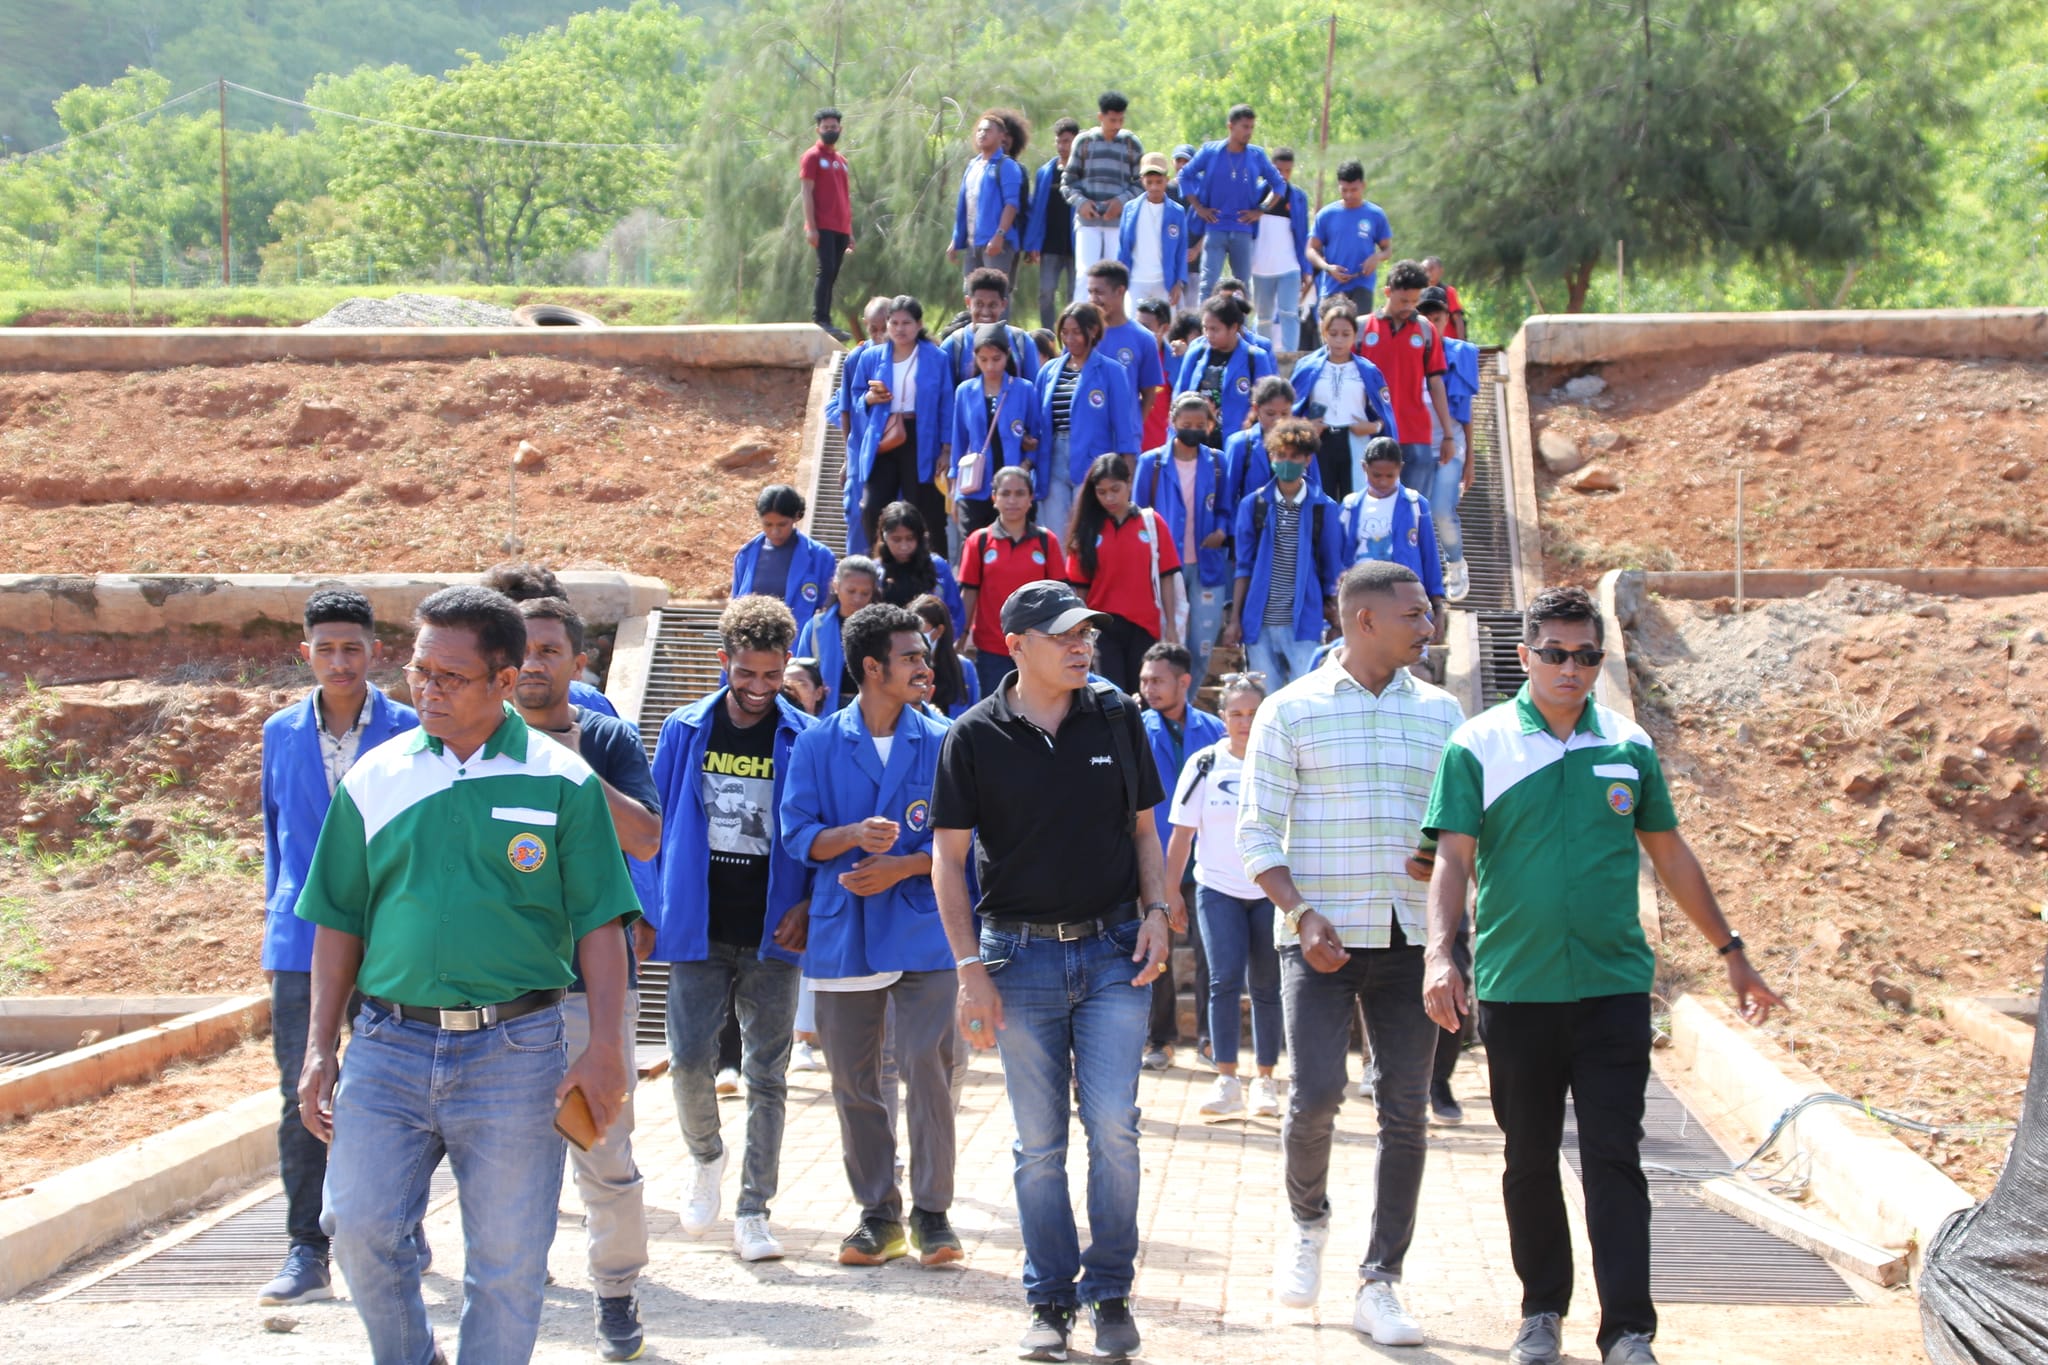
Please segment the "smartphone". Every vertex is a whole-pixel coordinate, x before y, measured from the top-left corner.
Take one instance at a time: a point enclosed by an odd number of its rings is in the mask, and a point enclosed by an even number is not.
[[[601,1137],[581,1087],[572,1087],[563,1098],[554,1117],[554,1128],[580,1150],[588,1151],[597,1144]]]

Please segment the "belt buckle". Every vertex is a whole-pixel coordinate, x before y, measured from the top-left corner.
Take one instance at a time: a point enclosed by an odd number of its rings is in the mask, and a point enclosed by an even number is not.
[[[1099,929],[1099,922],[1095,920],[1063,923],[1056,926],[1056,937],[1059,942],[1071,942],[1094,935]]]
[[[485,1010],[478,1008],[467,1009],[443,1009],[439,1011],[439,1025],[443,1030],[454,1031],[477,1031],[486,1026]]]

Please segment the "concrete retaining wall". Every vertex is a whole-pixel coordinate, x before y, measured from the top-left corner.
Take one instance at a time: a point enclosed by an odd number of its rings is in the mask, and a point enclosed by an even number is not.
[[[537,356],[596,364],[641,367],[668,372],[696,369],[750,368],[809,369],[838,346],[828,334],[809,323],[737,326],[353,329],[261,328],[0,328],[0,371],[138,371],[193,366],[225,367],[280,360],[326,363],[456,361],[495,356]]]
[[[97,1042],[35,1064],[0,1073],[0,1125],[44,1111],[97,1098],[118,1086],[153,1078],[175,1063],[211,1057],[233,1047],[250,1034],[268,1030],[271,1006],[266,994],[242,997]]]
[[[1834,578],[1888,583],[1922,594],[1986,598],[2048,592],[2048,567],[1977,567],[1931,568],[1882,567],[1790,570],[1747,570],[1743,576],[1743,590],[1746,598],[1777,598],[1800,597],[1819,590]],[[1647,591],[1666,598],[1702,600],[1734,596],[1734,571],[1652,571],[1642,575]]]
[[[380,622],[406,622],[420,601],[441,587],[480,582],[477,574],[416,575],[104,574],[100,575],[0,575],[0,629],[32,633],[140,635],[175,629],[212,629],[239,632],[264,622],[299,629],[307,597],[321,588],[349,587],[366,594]],[[566,571],[558,574],[571,600],[590,626],[603,628],[641,617],[668,601],[667,584],[653,577],[618,572]]]
[[[104,1039],[135,1032],[196,1012],[208,1010],[231,1001],[229,996],[128,997],[124,996],[61,997],[40,996],[0,999],[0,1042],[10,1051],[65,1051],[76,1047],[83,1032],[95,1029]]]
[[[1516,339],[1526,365],[1575,366],[1676,353],[1711,350],[1838,351],[1930,357],[2040,360],[2048,357],[2048,308],[2000,308],[1994,309],[1755,312],[1628,315],[1539,315],[1528,318]]]

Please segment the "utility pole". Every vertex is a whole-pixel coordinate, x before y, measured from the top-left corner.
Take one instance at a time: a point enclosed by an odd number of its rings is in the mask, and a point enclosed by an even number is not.
[[[221,237],[221,281],[224,288],[231,286],[230,261],[231,240],[230,235],[227,132],[226,82],[223,78],[217,78],[219,105]]]
[[[1316,203],[1310,207],[1312,212],[1325,201],[1325,176],[1327,172],[1327,154],[1329,142],[1329,127],[1338,16],[1332,11],[1328,24],[1328,39],[1323,86],[1323,98],[1319,134],[1319,153]]]

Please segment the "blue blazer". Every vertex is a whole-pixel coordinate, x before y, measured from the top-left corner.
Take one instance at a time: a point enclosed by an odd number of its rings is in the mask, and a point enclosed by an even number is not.
[[[978,672],[972,660],[961,659],[962,694],[946,710],[947,721],[957,720],[968,709],[979,702],[982,696]]]
[[[956,331],[940,344],[948,358],[956,385],[978,377],[974,357],[973,337],[978,327],[970,323]],[[1029,382],[1041,363],[1036,342],[1026,330],[1010,325],[1008,331],[1011,358],[1017,375]]]
[[[957,578],[951,566],[943,555],[933,551],[930,556],[937,584],[931,591],[946,604],[953,623],[955,637],[960,638],[965,635],[967,628],[962,596]],[[891,566],[890,558],[884,553],[876,556],[884,571],[885,579]],[[876,600],[885,600],[879,593]]]
[[[939,451],[951,437],[951,401],[955,386],[947,358],[939,346],[927,339],[915,344],[916,372],[913,412],[916,417],[918,480],[930,483],[939,471]],[[856,436],[849,439],[849,485],[856,487],[865,484],[873,469],[888,409],[877,406],[855,423]],[[863,409],[868,381],[876,378],[893,388],[893,347],[886,343],[870,348],[858,361],[858,372],[851,386],[851,401]]]
[[[854,401],[853,386],[859,363],[865,352],[873,348],[875,343],[864,340],[850,349],[842,365],[840,381],[833,393],[828,396],[823,410],[829,422],[837,423],[843,415],[849,420],[849,449],[854,434],[865,415],[867,405]]]
[[[1299,273],[1305,275],[1313,273],[1313,268],[1308,261],[1306,253],[1310,229],[1310,214],[1305,190],[1288,183],[1286,196],[1289,203],[1289,221]]]
[[[1176,284],[1185,284],[1189,281],[1188,256],[1190,241],[1188,234],[1189,213],[1185,208],[1169,200],[1164,203],[1160,229],[1160,252],[1164,273],[1164,284],[1169,294]],[[1135,260],[1140,207],[1146,200],[1140,199],[1127,203],[1120,219],[1118,261],[1130,270]]]
[[[899,836],[889,852],[897,856],[931,852],[931,799],[946,725],[909,706],[900,711],[886,767],[880,758],[857,703],[821,720],[798,738],[780,798],[779,851],[815,870],[803,974],[812,978],[856,977],[887,971],[930,972],[950,969],[953,957],[939,919],[930,875],[908,876],[880,894],[862,897],[846,889],[838,879],[868,855],[857,847],[826,861],[811,857],[812,845],[825,830],[879,815],[897,822]]]
[[[1317,489],[1308,489],[1303,504],[1303,540],[1313,540],[1312,553],[1297,555],[1293,589],[1295,641],[1320,640],[1326,620],[1323,610],[1324,600],[1335,595],[1339,578],[1351,561],[1343,552],[1340,508],[1328,497]],[[1272,580],[1274,521],[1273,503],[1278,499],[1277,485],[1270,482],[1247,496],[1238,509],[1234,539],[1236,548],[1236,578],[1249,580],[1241,622],[1243,644],[1256,644],[1264,626],[1265,606],[1274,587]],[[1267,504],[1264,530],[1254,533],[1254,505],[1262,501]],[[1320,537],[1315,536],[1316,506],[1323,507]]]
[[[1020,165],[1005,154],[998,153],[982,178],[976,206],[977,241],[968,241],[967,182],[974,158],[963,169],[957,197],[952,249],[982,248],[992,239],[989,235],[1006,207],[1016,206],[1017,212],[1010,229],[1002,238],[1003,248],[1017,250],[1019,243],[1019,230],[1026,218],[1023,196],[1024,173]]]
[[[618,712],[608,697],[599,689],[576,678],[569,683],[568,700],[574,705],[579,705],[618,719]]]
[[[1404,486],[1396,500],[1391,528],[1392,561],[1404,565],[1421,578],[1427,596],[1442,597],[1444,592],[1439,551],[1429,504],[1422,495]],[[1347,565],[1364,561],[1358,547],[1366,490],[1359,490],[1347,496],[1342,505],[1340,516],[1343,552]]]
[[[1142,447],[1142,426],[1132,372],[1099,347],[1083,363],[1076,382],[1069,426],[1069,480],[1077,489],[1084,482],[1089,465],[1103,453],[1121,453],[1136,458]],[[1041,423],[1041,441],[1049,454],[1053,439],[1053,407],[1056,384],[1067,357],[1064,353],[1046,362],[1037,372],[1036,387]]]
[[[1050,463],[1035,388],[1028,379],[1005,376],[997,413],[998,441],[1004,445],[1003,462],[1027,465],[1033,470],[1034,495],[1042,500],[1050,491]],[[957,496],[960,463],[967,455],[981,450],[988,433],[989,421],[980,377],[976,375],[957,386],[953,409],[952,458],[948,473]],[[984,470],[983,489],[977,500],[989,500],[991,490],[988,482],[996,470]],[[1035,450],[1023,451],[1021,442],[1028,437],[1040,442]]]
[[[1220,528],[1228,535],[1234,528],[1233,507],[1225,495],[1227,468],[1221,455],[1205,445],[1198,453],[1195,484],[1197,545],[1180,547],[1183,564],[1194,557],[1202,584],[1213,588],[1231,583],[1232,567],[1228,545],[1202,549],[1199,543]],[[1142,455],[1134,477],[1133,498],[1140,505],[1156,510],[1177,539],[1186,531],[1188,509],[1183,505],[1181,483],[1173,467],[1171,443]]]
[[[296,916],[295,911],[332,798],[327,788],[314,689],[299,702],[270,716],[263,725],[260,788],[264,824],[266,915],[260,965],[266,971],[310,972],[316,925]],[[390,699],[376,686],[369,687],[359,757],[394,736],[418,727],[414,709]]]
[[[1379,368],[1361,357],[1354,357],[1353,364],[1359,367],[1359,375],[1364,391],[1366,415],[1382,424],[1382,435],[1392,431],[1392,405],[1390,389]],[[1297,415],[1304,415],[1313,398],[1314,390],[1329,363],[1326,346],[1302,356],[1296,363],[1290,375],[1290,382],[1297,392],[1292,411]]]
[[[1023,250],[1037,253],[1043,250],[1048,212],[1064,212],[1071,217],[1072,209],[1053,187],[1058,170],[1059,160],[1056,155],[1044,162],[1035,175],[1023,235]]]
[[[796,544],[782,597],[798,621],[802,622],[815,615],[829,595],[836,560],[830,549],[799,530],[793,533]],[[765,533],[756,533],[734,556],[731,598],[751,593],[757,562],[765,544]]]
[[[662,846],[657,861],[661,893],[658,907],[644,907],[656,928],[655,961],[704,961],[708,955],[708,877],[710,861],[707,818],[703,809],[701,775],[716,706],[724,706],[728,688],[721,687],[711,695],[669,714],[658,737],[652,775],[662,806]],[[759,956],[794,963],[799,957],[773,944],[773,936],[787,910],[810,895],[811,871],[803,862],[784,856],[779,846],[770,853],[768,901]],[[812,723],[810,716],[779,697],[773,755],[778,807],[790,773],[790,752],[798,735]]]
[[[1183,743],[1177,756],[1162,714],[1147,707],[1141,715],[1150,751],[1168,797],[1151,809],[1163,853],[1172,836],[1169,813],[1186,761],[1209,746],[1225,739],[1228,732],[1219,717],[1193,706],[1191,693],[1183,721]]]
[[[823,710],[826,715],[838,710],[849,699],[841,696],[841,686],[844,669],[843,632],[844,621],[835,597],[822,611],[805,621],[799,631],[795,651],[798,656],[816,658],[824,681],[825,699]]]
[[[1249,493],[1263,487],[1272,478],[1270,461],[1265,448],[1263,430],[1256,425],[1248,429],[1232,434],[1226,441],[1224,448],[1227,486],[1225,504],[1232,509],[1231,518],[1234,529],[1235,510]],[[1307,463],[1306,480],[1312,489],[1322,491],[1319,461],[1312,459]]]
[[[1251,409],[1251,393],[1258,380],[1275,373],[1277,368],[1271,354],[1252,342],[1253,332],[1247,328],[1241,330],[1239,342],[1225,368],[1219,420],[1219,429],[1228,434],[1241,430]],[[1200,391],[1200,382],[1212,350],[1204,337],[1191,342],[1184,354],[1173,390],[1175,394]]]

